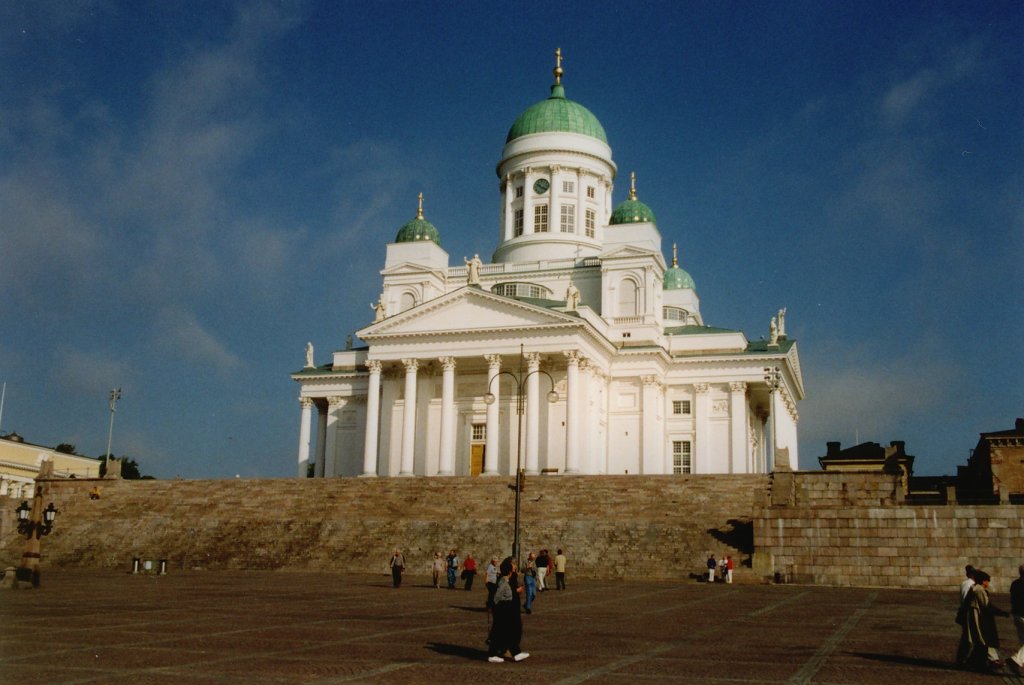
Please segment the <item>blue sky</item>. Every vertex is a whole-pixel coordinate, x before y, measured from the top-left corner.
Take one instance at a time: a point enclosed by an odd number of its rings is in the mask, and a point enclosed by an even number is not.
[[[160,477],[291,476],[296,458],[300,409],[290,373],[302,366],[306,341],[314,342],[318,364],[371,318],[387,241],[415,214],[417,192],[454,262],[474,253],[490,256],[498,240],[499,190],[494,170],[508,128],[519,113],[548,94],[555,47],[563,48],[566,95],[590,108],[605,127],[619,171],[615,200],[625,200],[630,170],[638,174],[638,196],[655,210],[668,258],[673,241],[697,284],[706,323],[765,337],[771,315],[787,306],[787,331],[800,345],[807,397],[800,405],[801,467],[814,468],[828,441],[906,441],[920,474],[954,473],[983,431],[1007,429],[1024,413],[1021,284],[1024,243],[1024,5],[1020,2],[607,2],[524,4],[364,2],[14,2],[0,7],[0,379],[8,386],[0,428],[40,444],[75,443],[82,454],[99,455],[106,449],[109,389],[122,386],[112,452],[137,458],[144,472]]]

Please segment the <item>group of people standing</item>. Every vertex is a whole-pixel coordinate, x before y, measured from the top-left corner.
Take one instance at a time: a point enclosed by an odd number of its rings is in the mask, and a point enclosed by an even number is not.
[[[961,636],[957,651],[956,662],[959,667],[986,672],[999,672],[1006,666],[1016,675],[1024,675],[1024,564],[1018,568],[1019,576],[1010,586],[1011,611],[1007,612],[992,603],[989,591],[991,575],[968,564],[965,569],[966,578],[960,585],[960,602],[955,620],[961,627]],[[1012,615],[1020,644],[1016,653],[1004,661],[999,654],[1000,641],[995,617]]]
[[[707,572],[707,583],[714,583],[716,580],[716,571],[724,583],[732,583],[733,577],[734,563],[730,555],[726,555],[719,561],[715,561],[715,555],[711,554],[706,562]]]
[[[464,580],[464,590],[471,591],[477,571],[477,562],[468,552],[464,560],[460,560],[457,549],[452,548],[446,557],[442,558],[441,552],[435,552],[431,566],[433,585],[435,589],[440,588],[442,576],[446,579],[448,589],[454,590],[459,579]],[[497,560],[492,559],[492,564]]]

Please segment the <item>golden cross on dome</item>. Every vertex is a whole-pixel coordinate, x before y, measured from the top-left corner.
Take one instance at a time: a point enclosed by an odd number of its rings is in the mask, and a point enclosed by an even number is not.
[[[673,242],[673,260],[672,265],[674,268],[678,268],[677,248],[677,244]]]
[[[560,47],[555,50],[556,62],[556,66],[553,72],[555,77],[555,81],[556,85],[560,83],[561,77],[564,72],[561,65],[562,63],[562,56]]]
[[[631,172],[631,187],[630,192],[629,199],[635,201],[637,198],[635,184],[636,176],[636,172]]]
[[[418,195],[418,201],[419,203],[417,215],[416,219],[424,219],[423,210],[423,196],[424,198],[422,191]]]

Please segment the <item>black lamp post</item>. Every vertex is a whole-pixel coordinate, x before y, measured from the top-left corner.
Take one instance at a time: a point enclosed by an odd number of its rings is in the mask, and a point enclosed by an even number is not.
[[[26,543],[21,564],[16,570],[16,580],[21,581],[31,582],[34,587],[38,587],[40,583],[39,565],[40,557],[40,538],[51,533],[57,514],[57,510],[52,502],[44,509],[42,504],[43,496],[43,487],[37,483],[31,507],[27,501],[23,501],[16,509],[18,523],[18,533],[26,537]]]
[[[520,538],[521,498],[525,477],[521,464],[522,454],[522,421],[524,409],[526,403],[525,384],[529,377],[538,373],[546,376],[551,384],[551,389],[546,396],[549,403],[556,403],[559,395],[554,391],[554,380],[548,372],[539,369],[525,373],[523,366],[524,359],[523,346],[521,344],[519,370],[517,374],[507,371],[501,371],[492,378],[488,387],[488,391],[484,398],[485,403],[489,405],[494,403],[497,399],[490,386],[500,376],[507,375],[515,382],[516,390],[518,423],[517,432],[516,481],[511,487],[515,490],[514,532],[512,556],[519,564],[520,560]]]

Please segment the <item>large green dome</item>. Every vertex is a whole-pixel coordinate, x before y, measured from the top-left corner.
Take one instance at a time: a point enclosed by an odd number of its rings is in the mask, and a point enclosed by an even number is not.
[[[421,192],[419,195],[419,209],[416,217],[405,224],[401,227],[395,239],[396,243],[420,241],[430,240],[439,245],[440,245],[440,238],[439,233],[435,226],[424,218],[422,205],[423,201],[423,196]]]
[[[607,144],[606,134],[600,122],[586,107],[565,97],[564,87],[560,84],[551,85],[551,96],[533,105],[519,115],[508,132],[506,143],[526,135],[547,132],[558,132],[577,133],[595,138]]]

